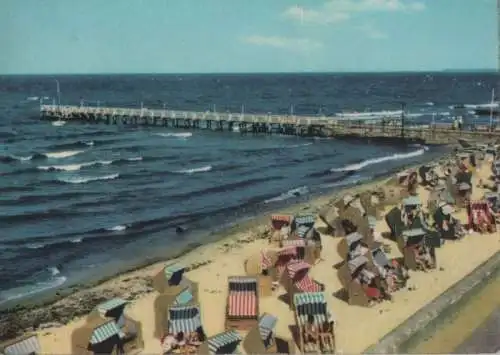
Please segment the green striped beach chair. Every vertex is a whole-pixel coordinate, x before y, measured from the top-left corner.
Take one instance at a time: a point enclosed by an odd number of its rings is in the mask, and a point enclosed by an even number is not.
[[[323,292],[308,292],[304,293],[296,293],[293,298],[295,319],[298,330],[299,342],[300,349],[303,353],[318,352],[322,351],[329,353],[335,352],[335,344],[334,323],[328,308]],[[305,331],[311,316],[313,320],[313,325],[318,331],[319,336],[317,341],[311,338]]]
[[[203,355],[210,354],[210,355],[217,354],[241,354],[239,346],[242,340],[242,337],[237,331],[231,330],[216,335],[209,338],[200,346],[198,353]]]
[[[5,355],[23,355],[40,354],[41,350],[39,340],[37,335],[33,333],[30,333],[2,343],[0,343],[0,354]]]

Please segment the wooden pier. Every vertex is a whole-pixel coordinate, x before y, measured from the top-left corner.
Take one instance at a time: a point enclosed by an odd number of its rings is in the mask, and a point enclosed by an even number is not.
[[[63,105],[40,105],[40,114],[43,119],[113,124],[130,125],[150,125],[177,128],[192,129],[205,129],[223,131],[238,131],[242,134],[253,133],[267,134],[278,133],[278,134],[317,137],[353,138],[386,141],[413,141],[421,143],[438,144],[446,144],[456,142],[458,138],[475,139],[489,139],[500,138],[500,131],[491,132],[488,127],[476,127],[475,131],[453,130],[450,124],[438,125],[411,125],[404,119],[404,115],[400,118],[394,118],[365,120],[343,119],[332,117],[324,117],[285,115],[203,112],[181,111],[143,108],[139,109],[112,107],[73,106]]]

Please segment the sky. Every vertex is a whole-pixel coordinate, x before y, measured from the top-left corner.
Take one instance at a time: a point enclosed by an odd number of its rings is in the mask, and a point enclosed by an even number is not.
[[[205,0],[1,0],[0,21],[0,74],[144,73],[321,72],[436,71],[447,69],[473,69],[498,68],[498,33],[497,0]]]

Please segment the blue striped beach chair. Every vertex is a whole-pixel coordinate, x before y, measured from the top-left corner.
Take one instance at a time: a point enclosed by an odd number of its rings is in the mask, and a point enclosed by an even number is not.
[[[168,334],[174,335],[174,336],[182,332],[186,335],[190,333],[197,333],[199,341],[204,341],[206,337],[202,324],[201,319],[200,307],[197,305],[191,305],[187,306],[174,306],[170,307],[169,312],[168,328],[167,330]]]
[[[253,327],[249,332],[245,338],[244,342],[244,346],[246,353],[250,354],[271,353],[277,353],[277,348],[275,338],[275,327],[278,320],[277,317],[267,313],[264,313],[259,319],[257,326]]]
[[[86,324],[82,327],[75,329],[72,334],[72,354],[82,355],[99,354],[110,354],[118,350],[124,351],[122,338],[125,336],[114,320],[101,318],[91,314],[87,319]]]
[[[294,310],[294,314],[298,331],[300,349],[303,353],[316,352],[321,351],[331,353],[335,353],[335,339],[333,318],[329,312],[326,300],[323,292],[295,293],[293,298]],[[318,337],[317,341],[311,337],[307,332],[310,320],[312,320],[312,326],[318,330]]]
[[[24,355],[39,354],[41,353],[41,349],[38,337],[35,333],[30,333],[2,343],[0,343],[0,354],[5,355]]]
[[[199,350],[199,354],[237,354],[241,353],[239,347],[242,340],[242,337],[237,331],[231,330],[216,335],[209,338],[200,346]]]

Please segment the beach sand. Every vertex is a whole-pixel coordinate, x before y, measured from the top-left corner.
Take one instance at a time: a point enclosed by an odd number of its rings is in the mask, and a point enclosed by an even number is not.
[[[333,266],[343,260],[337,253],[337,245],[341,239],[323,235],[322,260],[310,270],[313,278],[326,285],[325,293],[330,310],[336,320],[336,335],[337,351],[347,353],[359,353],[374,343],[471,271],[500,250],[500,238],[498,233],[482,235],[474,233],[457,242],[448,242],[441,248],[437,249],[438,269],[428,272],[412,272],[409,287],[394,294],[394,302],[385,302],[370,308],[351,306],[333,295],[342,288],[336,270]],[[226,288],[228,276],[244,275],[244,260],[268,246],[267,240],[261,237],[262,227],[260,232],[252,231],[242,231],[220,242],[199,248],[179,259],[184,265],[203,264],[185,274],[190,279],[199,283],[199,297],[201,305],[203,326],[209,336],[224,331],[224,317],[227,292]],[[159,263],[119,276],[94,288],[72,296],[72,302],[85,302],[84,292],[103,293],[126,297],[134,293],[134,285],[141,284],[142,290],[149,279],[162,269],[165,263]],[[126,308],[126,314],[142,322],[145,345],[144,354],[161,354],[160,342],[154,336],[154,316],[153,303],[157,294],[149,288]],[[83,318],[78,318],[64,325],[39,330],[42,353],[71,353],[71,332],[83,324]],[[293,314],[288,306],[277,298],[286,292],[282,288],[271,297],[261,298],[260,305],[260,313],[267,312],[279,317],[275,335],[286,340],[292,340],[292,335],[288,327],[294,324]],[[333,196],[326,196],[310,202],[308,206],[300,206],[293,208],[304,212],[316,210],[330,201]],[[478,171],[473,181],[475,187],[478,178],[484,178],[491,172],[487,163]],[[385,233],[389,230],[384,220],[378,220],[376,231]],[[395,243],[388,240],[385,242],[391,245],[391,257],[401,256]],[[425,207],[429,192],[420,187],[419,194]],[[485,191],[474,187],[474,198],[480,198]],[[465,222],[465,211],[454,214]],[[68,302],[63,299],[58,302]],[[318,222],[317,227],[322,225]]]

